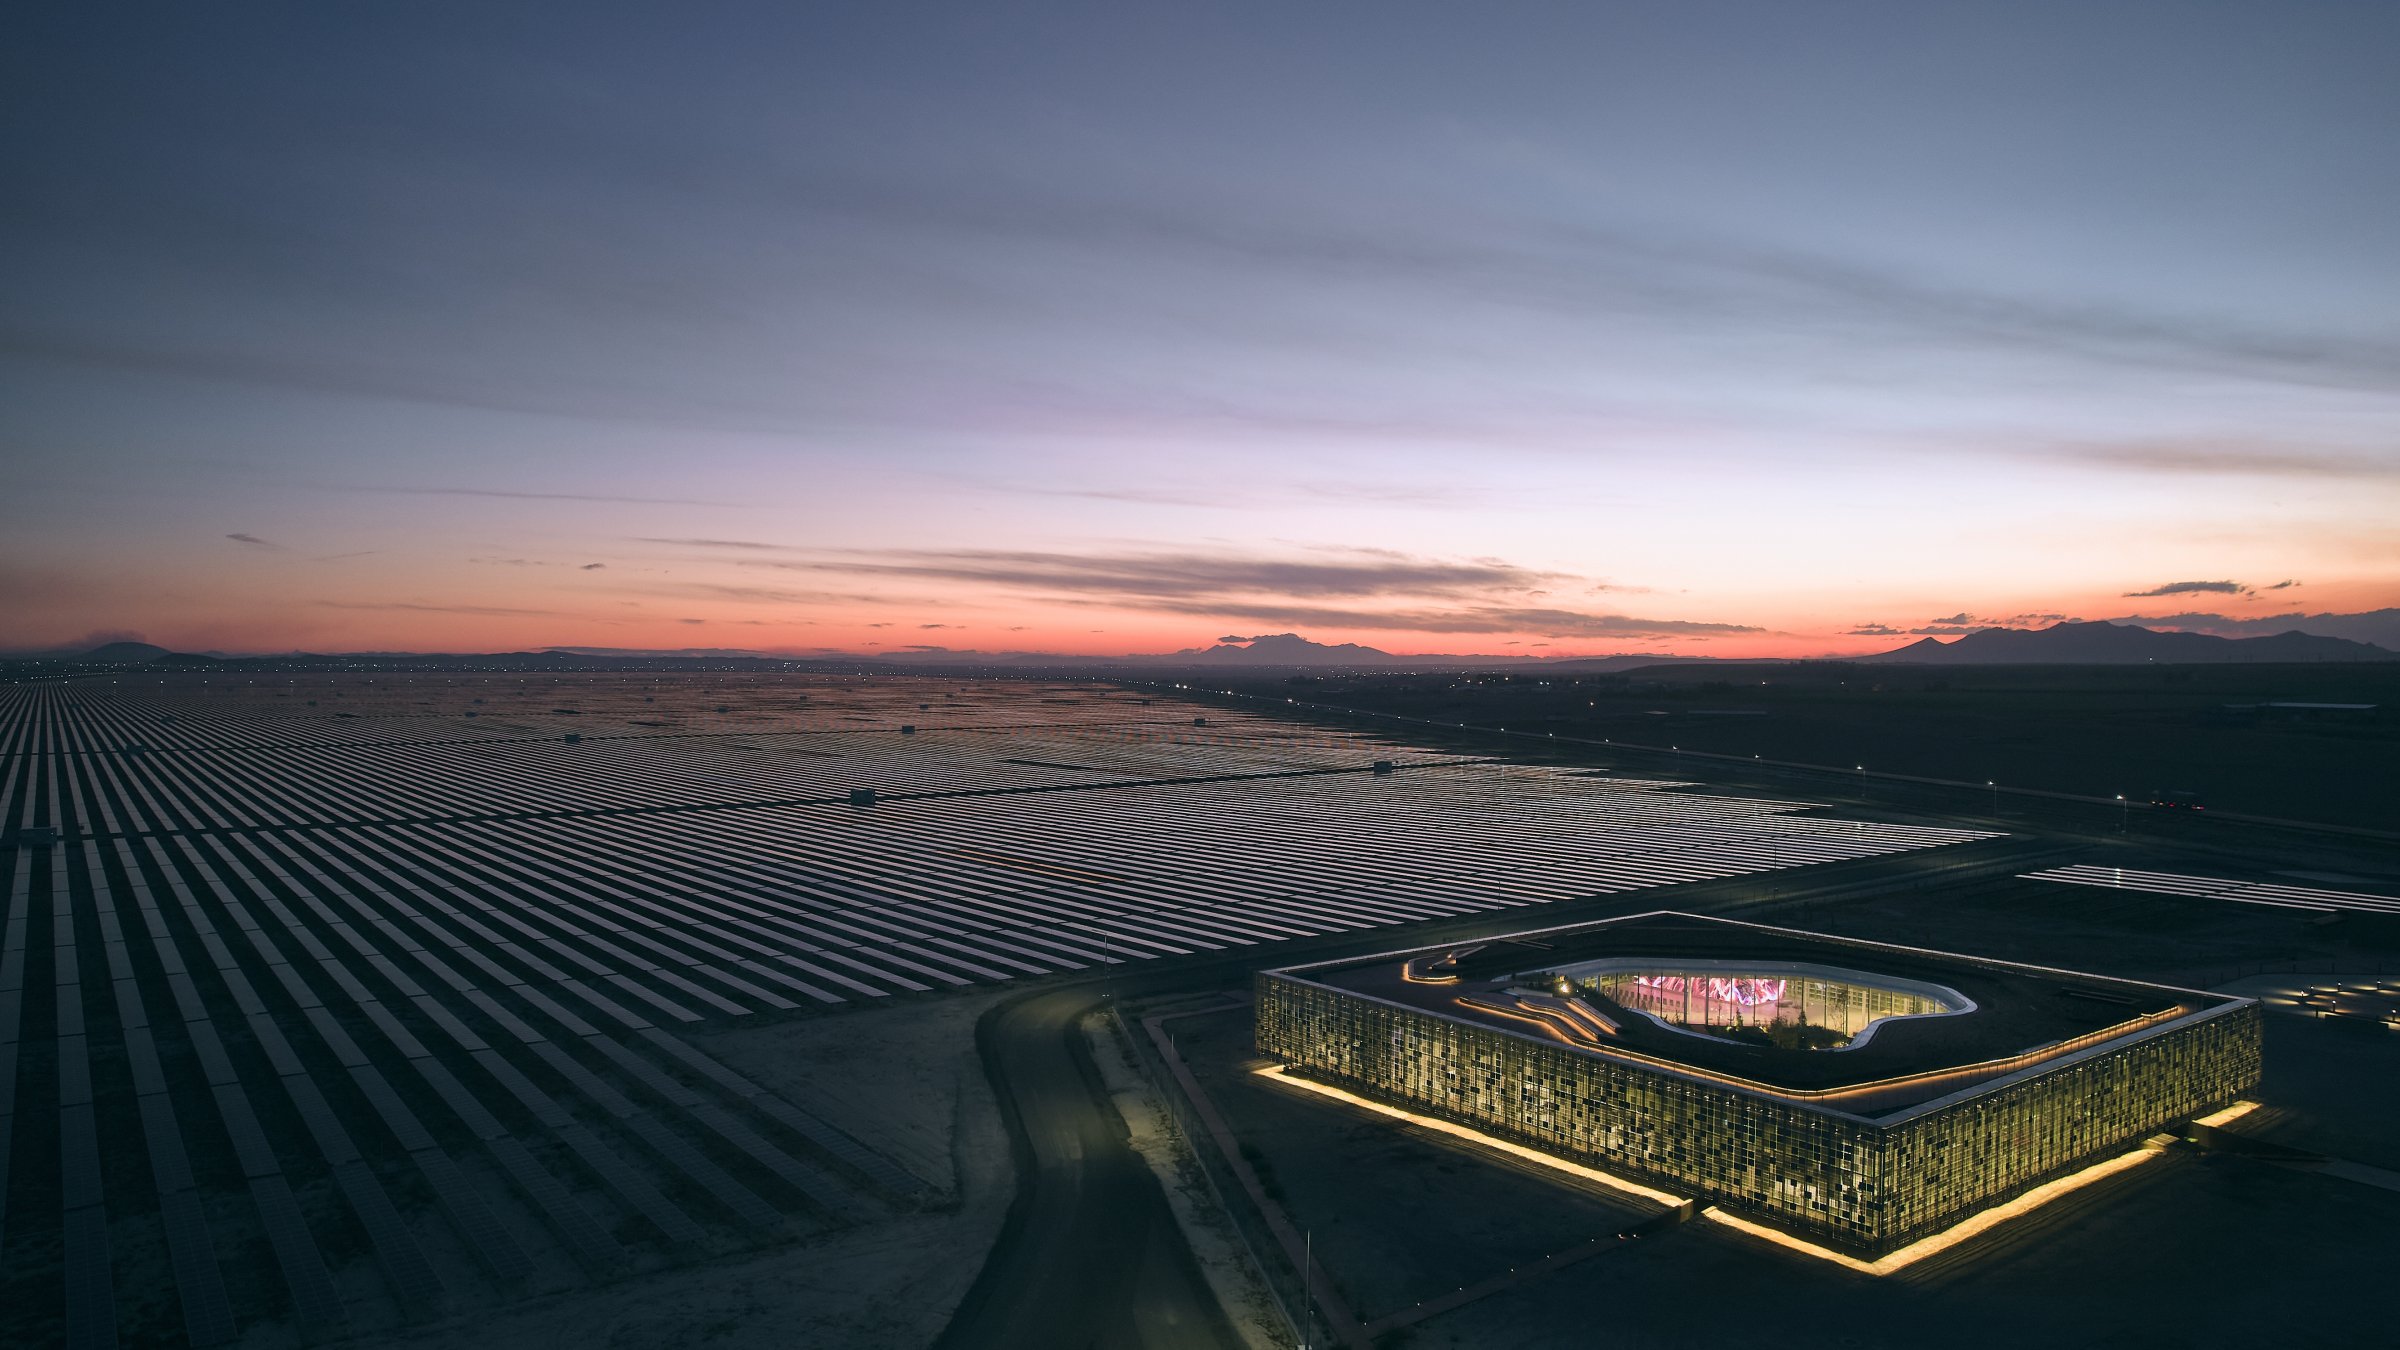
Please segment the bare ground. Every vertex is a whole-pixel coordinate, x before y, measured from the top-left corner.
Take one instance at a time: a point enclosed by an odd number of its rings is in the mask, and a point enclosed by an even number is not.
[[[974,1021],[1005,990],[716,1032],[694,1042],[754,1080],[843,1127],[905,1166],[940,1192],[925,1208],[780,1247],[530,1299],[490,1312],[372,1341],[379,1347],[459,1346],[463,1350],[633,1350],[664,1346],[756,1347],[831,1346],[872,1350],[923,1347],[937,1338],[986,1259],[1015,1191],[1007,1138],[974,1048]]]

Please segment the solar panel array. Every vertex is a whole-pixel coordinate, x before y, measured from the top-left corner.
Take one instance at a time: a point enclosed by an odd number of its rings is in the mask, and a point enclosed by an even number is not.
[[[2313,887],[2212,878],[2117,867],[2080,864],[2025,874],[2019,879],[2043,881],[2328,913],[2346,911],[2400,915],[2400,898]]]
[[[677,1029],[823,1011],[1127,962],[1260,947],[1280,940],[1934,847],[1979,834],[1828,819],[1794,803],[1711,796],[1681,784],[1464,760],[1365,736],[1195,708],[1108,686],[892,679],[494,676],[95,680],[0,690],[0,867],[7,884],[0,985],[0,1342],[104,1345],[176,1331],[202,1345],[282,1322],[301,1340],[356,1333],[862,1223],[924,1200],[926,1186],[848,1129],[838,1083],[769,1090],[714,1059]]]

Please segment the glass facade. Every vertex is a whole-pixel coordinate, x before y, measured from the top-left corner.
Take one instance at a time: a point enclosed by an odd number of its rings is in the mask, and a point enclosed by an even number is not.
[[[2229,1102],[2258,1082],[2261,1025],[2258,1005],[2242,1001],[2113,1040],[1882,1118],[1863,1117],[1775,1093],[1732,1086],[1315,983],[1286,972],[1264,972],[1256,978],[1256,1045],[1295,1072],[1457,1122],[1634,1179],[1693,1193],[1736,1212],[1839,1249],[1873,1255],[1894,1249],[2168,1125]]]
[[[1642,1012],[1676,1028],[1738,1040],[1754,1040],[1788,1049],[1840,1049],[1862,1038],[1877,1023],[1889,1018],[1949,1015],[1973,1007],[1954,991],[1890,981],[1852,972],[1794,968],[1769,971],[1727,966],[1712,969],[1641,967],[1611,961],[1612,969],[1558,972],[1570,986],[1590,991],[1624,1008]]]

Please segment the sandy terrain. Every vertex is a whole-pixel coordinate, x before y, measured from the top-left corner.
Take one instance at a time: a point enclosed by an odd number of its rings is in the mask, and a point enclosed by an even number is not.
[[[1008,1142],[974,1048],[974,1021],[1003,991],[714,1032],[694,1038],[708,1053],[880,1148],[938,1191],[925,1208],[779,1248],[519,1302],[494,1313],[370,1342],[382,1346],[487,1347],[491,1350],[626,1350],[660,1346],[905,1348],[931,1344],[980,1269],[1014,1194]]]

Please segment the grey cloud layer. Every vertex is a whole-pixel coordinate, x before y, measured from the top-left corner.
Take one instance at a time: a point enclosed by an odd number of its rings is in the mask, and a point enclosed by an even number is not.
[[[524,608],[408,602],[364,602],[320,600],[316,604],[322,607],[346,610],[428,613],[492,617],[554,617],[558,611]]]
[[[1851,636],[1959,636],[1991,628],[2020,628],[2051,625],[2069,620],[2065,614],[2029,612],[1999,617],[1979,617],[1963,611],[1956,614],[1933,618],[1920,625],[1902,628],[1879,622],[1861,623],[1844,632]]]
[[[1179,553],[1094,555],[1002,550],[898,550],[827,553],[797,560],[738,560],[742,566],[965,582],[1085,594],[1097,592],[1155,599],[1245,593],[1305,597],[1355,597],[1380,595],[1457,596],[1529,591],[1567,579],[1557,574],[1529,571],[1495,560],[1455,562],[1379,557],[1346,562]]]
[[[1301,182],[1228,198],[1203,176],[1097,174],[1062,150],[968,174],[922,143],[888,147],[789,133],[797,104],[733,118],[705,97],[653,119],[610,108],[564,106],[492,57],[449,54],[466,78],[436,107],[375,106],[374,118],[296,118],[286,100],[323,97],[316,84],[265,80],[214,121],[153,127],[140,155],[204,169],[96,174],[74,164],[75,193],[27,190],[11,238],[68,274],[97,256],[171,279],[177,304],[156,303],[142,286],[33,288],[0,338],[0,349],[28,358],[485,408],[728,428],[788,430],[830,416],[965,420],[1030,389],[1061,397],[1070,422],[1121,407],[1146,423],[1508,443],[1605,418],[1609,401],[1547,379],[1515,384],[1515,367],[1575,368],[1603,349],[1705,368],[1731,354],[1760,375],[1884,371],[1893,352],[2031,355],[2075,367],[2163,367],[2265,382],[2400,390],[2400,345],[2385,337],[1970,288],[1776,241],[1770,217],[1755,241],[1612,218],[1589,201],[1565,213],[1498,199],[1480,213],[1395,194],[1343,212]],[[1243,359],[1238,380],[1056,379],[1047,361],[1065,343],[1107,368],[1128,347],[1154,356],[1269,349],[1344,370],[1296,395]],[[1462,343],[1461,312],[1546,315],[1584,345]],[[931,337],[944,381],[972,397],[924,400],[893,358]],[[310,310],[317,325],[224,324],[207,317],[266,306]],[[827,316],[823,333],[789,319],[795,307]],[[108,82],[52,93],[108,101]],[[1197,122],[1181,133],[1200,146],[1217,133]],[[1129,493],[1206,496],[1132,483]],[[993,335],[1040,334],[1021,348]],[[1959,366],[1935,384],[1978,378]]]
[[[569,501],[661,505],[726,506],[732,503],[678,497],[643,495],[616,495],[568,492],[522,491],[450,486],[419,487],[369,485],[355,485],[336,490],[402,495],[474,497],[529,501]]]
[[[1165,614],[1378,630],[1453,633],[1537,632],[1550,637],[1617,638],[1730,635],[1764,631],[1751,625],[1580,611],[1542,602],[1542,597],[1567,587],[1584,592],[1615,589],[1562,574],[1523,568],[1498,559],[1429,560],[1382,550],[1352,550],[1300,558],[1182,552],[1077,554],[1019,550],[806,550],[759,540],[643,540],[724,551],[730,566],[798,573],[943,583],[1072,605],[1126,608]],[[778,599],[806,595],[771,588],[709,587],[715,593]]]
[[[2057,455],[2088,464],[2153,473],[2198,476],[2267,477],[2356,481],[2362,483],[2400,484],[2400,444],[2376,450],[2327,448],[2289,440],[2247,442],[2205,438],[2067,444],[2056,448]]]
[[[230,570],[296,567],[370,522],[457,553],[534,552],[573,567],[574,532],[461,533],[493,516],[598,517],[714,559],[677,598],[801,605],[842,586],[1048,598],[1226,620],[1612,636],[1755,630],[1610,611],[1658,604],[1491,562],[1201,556],[1360,536],[1466,551],[1541,537],[1559,565],[1599,573],[1614,547],[1664,588],[1678,551],[1618,525],[1677,506],[1733,524],[1917,486],[1959,504],[1962,534],[2030,500],[1995,479],[2075,480],[2118,520],[2085,575],[2121,575],[2123,539],[2184,533],[2210,508],[2260,536],[2309,528],[2308,512],[2232,482],[2134,480],[2139,475],[2276,476],[2357,537],[2400,483],[2400,287],[2389,52],[2400,6],[2331,5],[2302,24],[2254,5],[1961,20],[1950,7],[1750,5],[1737,23],[1692,6],[1553,6],[1487,25],[1315,6],[1029,7],[992,33],[988,14],[870,6],[749,6],[706,24],[609,4],[555,17],[430,0],[409,6],[162,7],[130,27],[97,7],[50,7],[0,91],[0,256],[0,379],[56,406],[10,399],[11,449],[122,443],[109,473],[60,465],[84,504],[54,533],[133,543],[140,526],[111,499],[130,485],[193,483],[191,519],[276,527],[217,553]],[[1157,553],[806,553],[720,535],[845,525],[818,538],[1052,549],[1106,516],[1140,515]],[[239,443],[273,467],[234,483],[190,467]],[[631,598],[638,573],[613,553],[578,581]],[[1963,615],[1860,626],[1877,637],[1996,622]],[[1901,614],[1878,579],[1819,603]],[[992,530],[957,534],[958,501],[915,502],[966,485]],[[1815,588],[1823,561],[1794,551],[1758,565]],[[319,494],[283,515],[259,501],[281,486]],[[399,569],[374,594],[426,594]]]
[[[1533,632],[1552,637],[1598,639],[1692,638],[1761,633],[1767,630],[1750,625],[1587,613],[1557,609],[1496,606],[1468,606],[1454,609],[1386,611],[1220,600],[1207,602],[1154,601],[1149,608],[1204,617],[1240,617],[1278,623],[1384,631],[1471,634]]]

